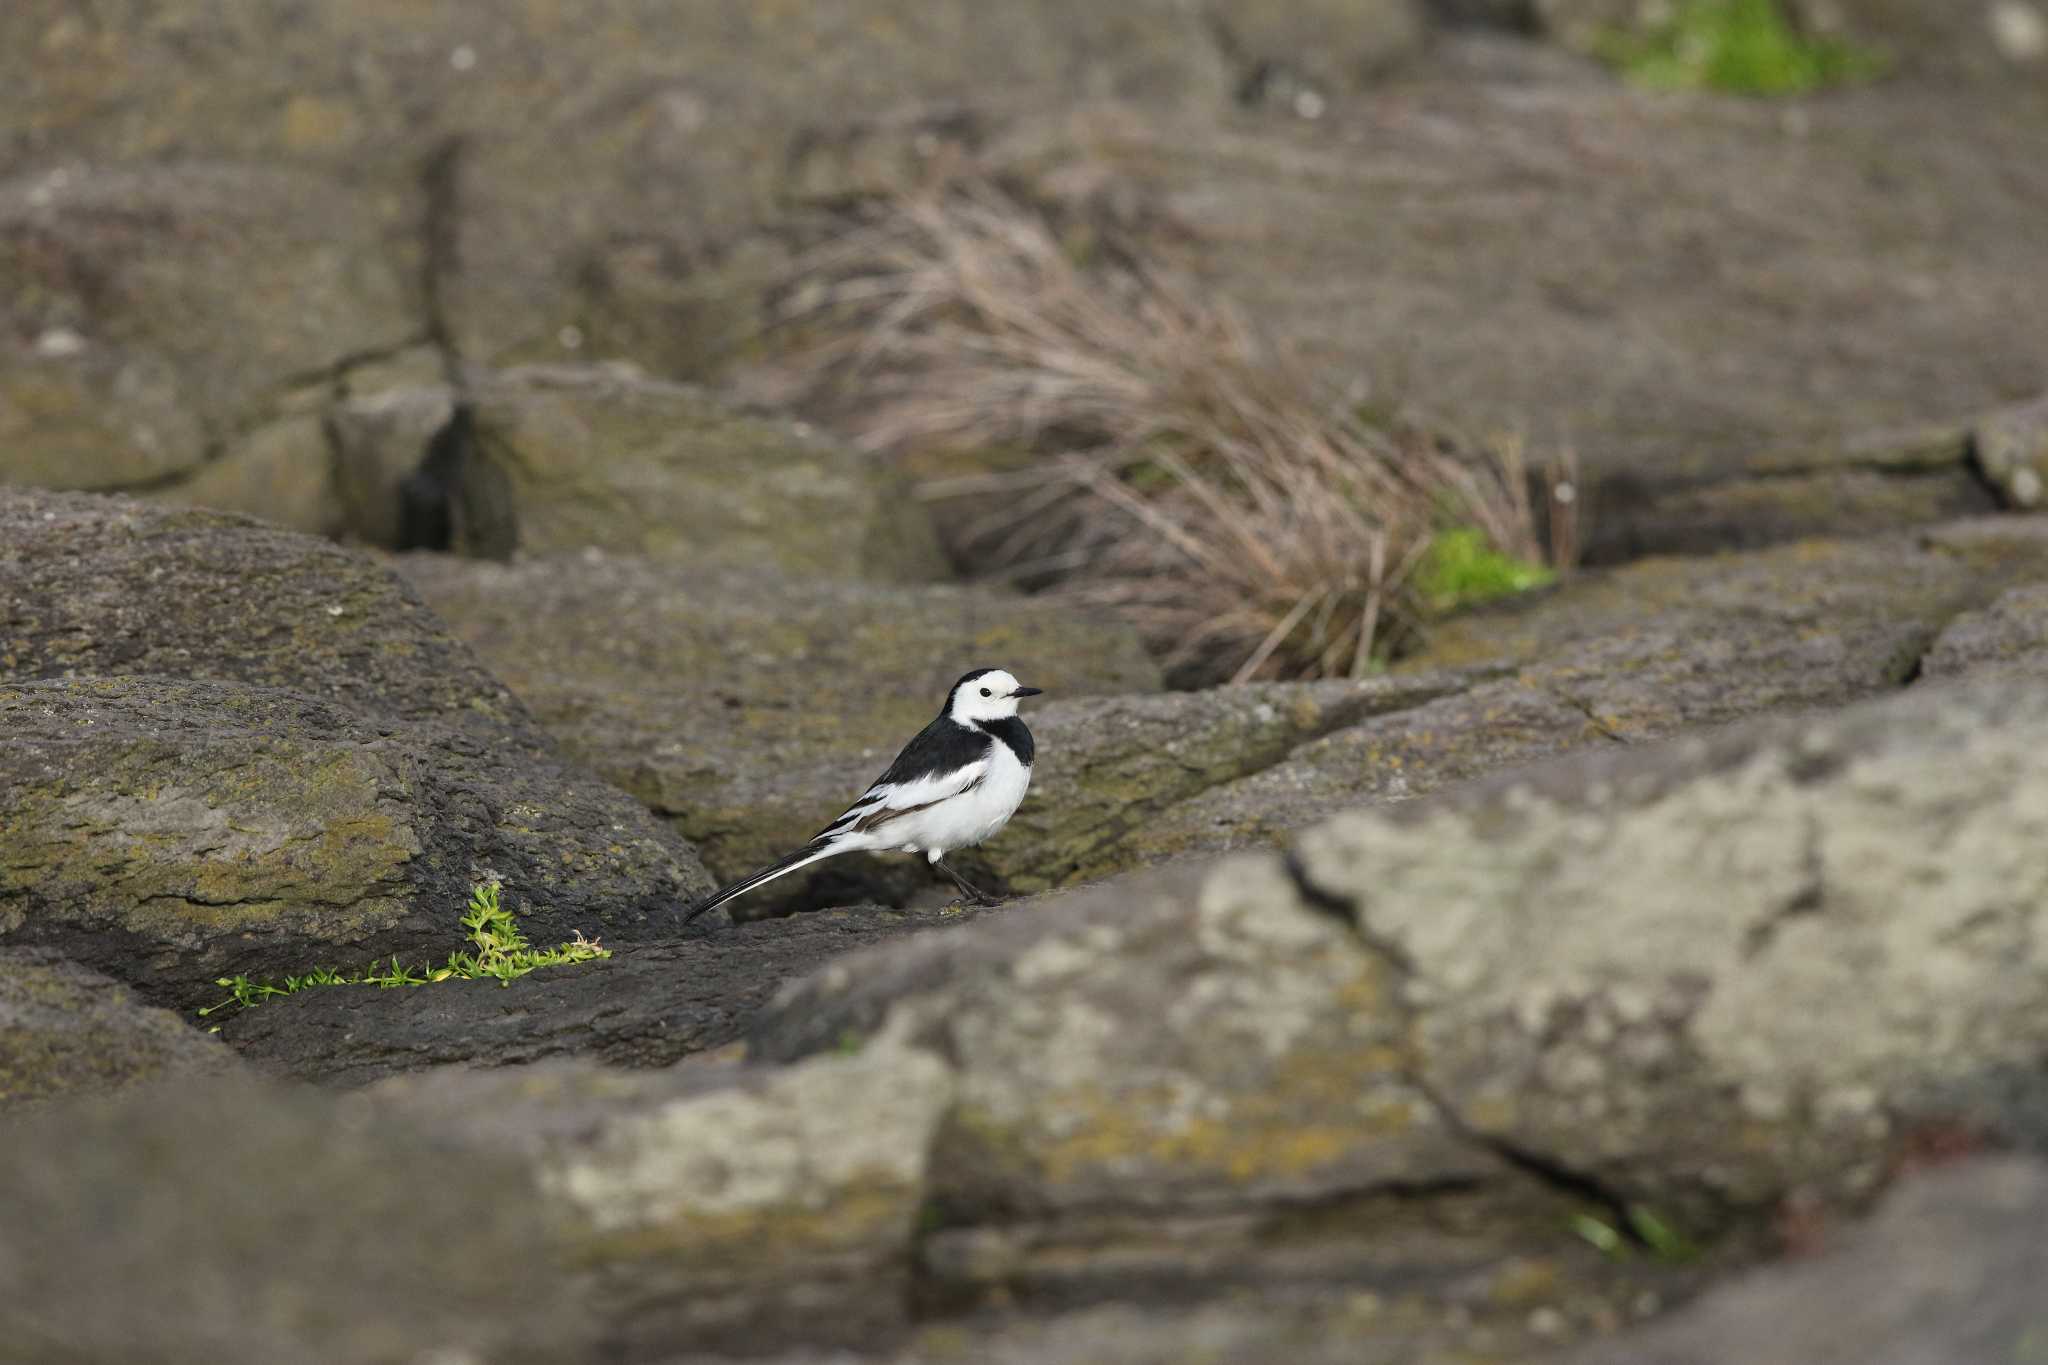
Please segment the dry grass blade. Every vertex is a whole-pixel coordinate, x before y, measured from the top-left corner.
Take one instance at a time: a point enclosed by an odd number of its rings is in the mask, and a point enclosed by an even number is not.
[[[985,477],[972,496],[991,506],[972,544],[979,566],[996,573],[1027,563],[1060,565],[1057,590],[1120,610],[1136,621],[1182,679],[1360,675],[1413,625],[1419,610],[1409,579],[1445,517],[1479,528],[1498,551],[1531,559],[1540,547],[1519,444],[1478,456],[1420,430],[1380,428],[1346,412],[1260,340],[1230,308],[1185,279],[1123,253],[1108,267],[1079,264],[1047,218],[986,187],[954,187],[901,205],[816,258],[780,321],[792,331],[799,390],[874,451],[944,448],[1029,454],[1026,468]]]

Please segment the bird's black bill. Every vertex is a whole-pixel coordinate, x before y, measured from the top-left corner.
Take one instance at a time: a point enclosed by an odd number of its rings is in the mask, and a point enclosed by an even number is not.
[[[1011,695],[1015,697],[1025,697],[1038,695],[1042,694],[1042,690],[1034,687],[1018,687]]]

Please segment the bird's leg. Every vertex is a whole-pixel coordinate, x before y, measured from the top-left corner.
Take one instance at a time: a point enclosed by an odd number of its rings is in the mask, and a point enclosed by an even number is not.
[[[939,857],[933,856],[930,861],[932,865],[944,873],[956,886],[967,900],[979,905],[992,905],[997,903],[996,899],[972,885]]]

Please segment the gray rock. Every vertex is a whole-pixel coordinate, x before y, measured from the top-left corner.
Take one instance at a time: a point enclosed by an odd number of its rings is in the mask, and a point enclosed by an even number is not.
[[[753,1015],[786,980],[805,975],[840,954],[930,930],[967,924],[983,913],[972,909],[909,912],[863,907],[802,915],[764,925],[743,925],[679,942],[619,949],[609,961],[536,973],[502,985],[489,981],[449,981],[418,989],[332,988],[305,991],[223,1018],[222,1035],[243,1058],[264,1071],[329,1085],[358,1086],[391,1075],[447,1064],[498,1068],[568,1055],[637,1068],[662,1066],[739,1040]]]
[[[1845,1365],[1958,1365],[1962,1362],[2017,1362],[2035,1359],[2048,1335],[2048,1313],[2040,1289],[2048,1280],[2048,1171],[2037,1161],[1997,1157],[1920,1175],[1890,1196],[1869,1223],[1842,1230],[1841,1243],[1815,1259],[1767,1268],[1707,1294],[1658,1326],[1572,1356],[1577,1365]]]
[[[1998,682],[1922,690],[1833,716],[1753,724],[1651,750],[1599,752],[1493,779],[1445,799],[1339,817],[1304,836],[1295,853],[1314,893],[1353,915],[1363,938],[1398,967],[1429,1089],[1471,1129],[1699,1226],[1757,1216],[1794,1188],[1853,1199],[1881,1179],[1891,1147],[1918,1127],[1957,1127],[2035,1145],[2048,1139],[2048,1091],[2029,1062],[2044,1044],[2034,949],[2044,870],[2028,814],[2048,799],[2048,691]]]
[[[11,941],[48,943],[163,1000],[196,1004],[223,971],[292,972],[400,951],[441,957],[461,939],[455,923],[471,882],[495,873],[534,941],[557,942],[580,930],[622,940],[666,932],[674,906],[711,885],[686,843],[623,794],[564,764],[515,700],[390,572],[333,546],[229,516],[78,495],[0,492],[0,703],[16,741],[1,752],[0,931]]]
[[[475,477],[500,479],[511,526],[488,537],[534,555],[593,547],[690,564],[693,568],[771,568],[798,574],[905,581],[940,579],[947,571],[925,509],[887,469],[794,423],[743,416],[697,390],[615,370],[558,366],[521,368],[477,379]]]
[[[457,1147],[394,1114],[344,1108],[329,1100],[265,1085],[184,1082],[97,1103],[53,1106],[23,1121],[0,1124],[0,1201],[10,1212],[0,1231],[0,1361],[17,1362],[148,1360],[174,1365],[263,1360],[390,1365],[426,1360],[563,1361],[597,1334],[550,1248],[558,1244],[552,1212],[537,1199],[521,1164],[489,1152]]]
[[[1935,641],[1923,662],[1923,676],[1928,679],[1948,679],[1995,669],[2039,675],[2048,669],[2048,584],[2032,584],[2007,590],[1982,610],[1964,613],[1949,624]]]
[[[1215,787],[1149,821],[1132,835],[1132,861],[1265,845],[1348,806],[1397,802],[1580,747],[1639,743],[1763,714],[1835,708],[1898,688],[1921,671],[1954,671],[1935,637],[1963,625],[2005,585],[2048,578],[2048,540],[2029,519],[1985,518],[1930,527],[1910,537],[1806,542],[1712,559],[1656,559],[1578,576],[1557,588],[1468,613],[1433,626],[1426,646],[1402,669],[1511,671],[1514,676],[1337,729],[1251,775]]]
[[[21,1110],[61,1096],[100,1094],[167,1079],[215,1076],[238,1069],[236,1058],[221,1042],[164,1010],[145,1006],[125,987],[97,973],[51,955],[30,950],[0,950],[0,1114]]]
[[[1972,451],[1978,467],[1999,492],[2007,506],[2023,509],[2037,508],[2048,495],[2048,396],[2002,409],[1981,417],[1972,434]]]
[[[221,446],[282,411],[345,359],[398,345],[419,328],[371,208],[339,182],[284,167],[215,160],[232,154],[218,145],[178,165],[93,166],[52,158],[0,182],[0,436],[9,451],[0,482],[75,488],[144,488],[196,470]],[[17,31],[33,21],[13,11],[0,22],[0,48],[35,40]]]

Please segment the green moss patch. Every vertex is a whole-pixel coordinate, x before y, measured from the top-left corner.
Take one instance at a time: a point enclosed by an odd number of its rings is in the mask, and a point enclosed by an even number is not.
[[[1845,42],[1804,32],[1786,16],[1778,0],[1681,0],[1668,20],[1644,33],[1614,31],[1599,44],[1600,54],[1638,84],[1659,89],[1706,89],[1756,96],[1791,95],[1880,75],[1884,64],[1877,55]]]

